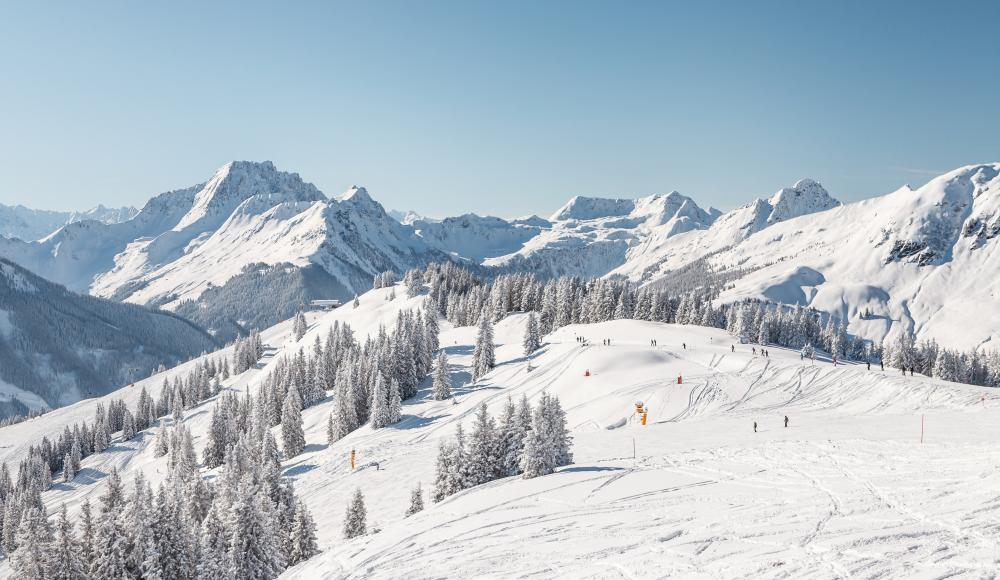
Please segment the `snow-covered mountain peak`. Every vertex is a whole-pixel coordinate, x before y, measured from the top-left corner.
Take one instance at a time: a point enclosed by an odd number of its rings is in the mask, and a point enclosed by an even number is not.
[[[347,201],[362,202],[368,203],[373,201],[364,186],[352,185],[349,189],[338,197],[337,200],[343,202]]]
[[[768,201],[772,209],[768,218],[768,223],[774,223],[813,213],[830,209],[842,205],[839,201],[830,196],[823,186],[813,180],[806,178],[798,181],[790,188],[783,188],[774,194]]]
[[[209,227],[222,223],[238,205],[250,197],[263,194],[279,195],[279,201],[315,201],[324,200],[325,196],[313,185],[303,181],[297,173],[290,173],[277,170],[272,162],[233,161],[219,168],[195,196],[193,206],[173,229],[182,230],[202,221]]]
[[[574,196],[550,217],[550,221],[587,220],[602,218],[626,216],[634,209],[634,201],[630,199],[613,199],[578,196]]]

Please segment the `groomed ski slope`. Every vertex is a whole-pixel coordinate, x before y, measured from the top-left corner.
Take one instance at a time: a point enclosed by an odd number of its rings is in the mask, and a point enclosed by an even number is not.
[[[851,365],[801,361],[797,353],[771,347],[769,359],[760,357],[719,330],[625,320],[565,327],[552,334],[528,363],[520,347],[526,316],[512,315],[496,325],[498,368],[477,384],[468,384],[475,329],[442,326],[441,345],[449,353],[456,402],[427,400],[427,388],[404,404],[402,422],[384,430],[361,428],[329,447],[324,430],[332,401],[303,410],[307,451],[286,462],[286,471],[316,518],[322,554],[286,572],[287,578],[583,577],[788,578],[989,576],[1000,567],[1000,392]],[[560,396],[574,437],[575,464],[533,481],[510,477],[465,491],[434,505],[429,499],[438,444],[462,421],[468,428],[479,404],[485,401],[495,417],[507,396],[533,398],[544,391]],[[139,469],[156,484],[166,473],[166,458],[152,458],[153,430],[84,461],[84,471],[71,484],[57,484],[43,496],[52,511],[65,501],[74,513],[84,497],[102,493],[101,478],[115,465],[128,483]],[[335,320],[349,321],[361,339],[423,298],[408,299],[399,287],[397,300],[386,302],[387,288],[363,294],[360,305],[309,316],[311,330],[300,343],[306,347]],[[28,443],[93,414],[94,401],[86,401],[0,431],[0,460],[17,461]],[[281,353],[297,350],[288,321],[261,334],[269,352],[258,368],[226,381],[227,389],[253,389]],[[344,511],[355,487],[365,493],[369,525],[382,531],[346,542],[341,535]],[[200,456],[213,400],[185,414]],[[404,520],[411,489],[418,481],[424,485],[426,510]],[[639,425],[632,414],[637,399],[650,408],[647,426]],[[139,386],[123,390],[130,407],[138,396]],[[145,380],[155,397],[164,377]],[[356,450],[358,469],[349,470],[349,450]],[[577,344],[576,335],[588,337],[591,346]],[[925,442],[920,444],[921,415],[925,422]]]

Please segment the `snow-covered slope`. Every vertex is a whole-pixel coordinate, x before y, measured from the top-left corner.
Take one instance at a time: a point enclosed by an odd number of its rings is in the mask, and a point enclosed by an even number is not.
[[[304,411],[306,451],[283,465],[316,519],[322,554],[285,573],[287,578],[578,577],[805,577],[981,575],[997,565],[996,494],[1000,456],[993,441],[1000,433],[1000,398],[992,390],[820,361],[804,364],[795,353],[773,348],[769,358],[758,357],[719,330],[624,320],[566,327],[547,337],[541,351],[527,359],[520,351],[525,315],[513,315],[496,324],[498,367],[476,384],[467,384],[475,328],[442,327],[441,345],[449,352],[456,401],[430,401],[426,389],[403,405],[403,421],[386,429],[361,428],[332,445],[326,445],[325,424],[334,402],[329,399]],[[481,402],[496,416],[507,396],[537,398],[543,391],[560,396],[574,439],[575,464],[538,479],[505,478],[462,492],[405,519],[410,489],[420,481],[429,494],[438,444],[462,423],[468,429]],[[258,367],[225,382],[230,391],[253,389],[282,355],[308,346],[336,320],[349,322],[360,338],[423,300],[379,288],[360,297],[360,307],[309,315],[310,330],[299,343],[289,339],[289,321],[263,332],[267,355]],[[84,460],[82,476],[42,494],[51,509],[65,502],[73,515],[85,497],[94,501],[102,491],[102,476],[115,466],[127,483],[141,470],[154,485],[166,476],[168,457],[154,458],[151,432]],[[0,431],[0,461],[18,461],[32,442],[92,416],[102,399],[82,402]],[[382,531],[348,541],[341,538],[344,510],[355,488],[365,492],[369,525]],[[200,453],[210,424],[212,400],[185,414]],[[182,376],[194,362],[141,382],[155,397],[165,377]],[[648,425],[639,425],[632,410],[639,399],[650,408]],[[134,407],[139,386],[116,393]],[[596,343],[610,337],[612,346],[580,346],[579,334]],[[349,469],[349,451],[356,451],[359,469]],[[922,415],[927,428],[920,444]]]
[[[557,275],[602,276],[625,264],[634,250],[652,237],[667,239],[685,232],[707,229],[719,215],[717,210],[703,211],[693,200],[676,192],[635,199],[611,199],[575,197],[551,216],[548,227],[544,228],[515,252],[490,258],[484,261],[484,265],[530,271],[546,276]]]
[[[993,347],[1000,336],[1000,311],[995,307],[1000,285],[991,273],[1000,271],[1000,171],[1000,163],[963,167],[936,178],[919,189],[902,188],[894,193],[776,224],[710,259],[710,263],[719,269],[742,268],[751,271],[722,296],[723,301],[749,296],[811,305],[850,321],[850,331],[877,340],[904,331],[915,333],[918,338],[932,338],[953,348]],[[860,316],[867,309],[872,315],[864,319]]]
[[[421,219],[411,220],[410,224],[427,244],[443,252],[478,263],[486,259],[515,252],[522,248],[526,242],[539,234],[543,228],[551,225],[547,222],[540,223],[535,219],[509,221],[490,216],[482,217],[472,213],[437,221]]]
[[[164,312],[71,293],[64,288],[47,281],[8,261],[0,259],[0,419],[3,414],[3,404],[15,397],[31,409],[39,409],[69,404],[83,397],[106,393],[136,377],[146,375],[161,364],[172,365],[215,347],[215,343],[205,332],[186,321]]]
[[[20,205],[10,206],[0,204],[0,237],[7,237],[30,241],[41,239],[66,224],[87,220],[94,220],[104,223],[119,223],[131,219],[139,211],[132,207],[110,208],[100,205],[84,212],[65,212],[30,209]]]
[[[754,234],[779,222],[827,210],[839,206],[840,202],[832,198],[821,185],[809,179],[802,179],[790,188],[783,188],[768,198],[757,199],[743,206],[718,216],[709,228],[677,233],[682,235],[664,235],[656,231],[630,252],[626,262],[612,271],[612,275],[623,276],[636,281],[649,281],[661,273],[681,267],[709,254],[734,245]]]

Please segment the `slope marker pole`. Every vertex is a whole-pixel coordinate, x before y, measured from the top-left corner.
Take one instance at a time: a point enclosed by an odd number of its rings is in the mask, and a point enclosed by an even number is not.
[[[924,416],[922,413],[921,418],[921,434],[920,443],[922,444],[924,440]]]

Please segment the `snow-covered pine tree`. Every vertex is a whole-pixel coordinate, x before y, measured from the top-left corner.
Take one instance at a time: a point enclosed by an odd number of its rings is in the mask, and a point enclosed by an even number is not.
[[[477,380],[492,370],[495,365],[495,346],[493,340],[493,326],[488,311],[484,309],[480,315],[479,326],[473,356],[473,379]]]
[[[370,417],[372,428],[379,429],[391,424],[391,412],[389,406],[389,390],[387,386],[385,378],[381,372],[376,372],[375,384],[371,394],[371,401],[370,405],[371,411]]]
[[[437,400],[443,400],[451,398],[451,382],[448,370],[448,361],[447,356],[442,349],[438,355],[433,375],[432,394],[433,398]]]
[[[304,561],[318,553],[319,551],[316,535],[316,526],[304,503],[299,500],[295,507],[295,512],[291,532],[291,539],[290,555],[288,565],[294,565]]]
[[[411,501],[409,506],[405,513],[405,517],[408,517],[424,509],[423,496],[420,483],[418,482],[416,486],[411,491]]]
[[[525,434],[530,424],[530,409],[526,397],[522,397],[522,405],[526,408],[526,412],[519,412],[509,396],[505,404],[498,428],[498,436],[500,477],[516,475],[520,473],[520,461],[523,450]],[[526,414],[526,418],[522,417],[522,413]]]
[[[66,505],[62,504],[56,526],[56,535],[52,546],[50,576],[51,580],[81,580],[87,577],[79,542],[75,536],[72,523],[68,518]]]
[[[357,294],[356,293],[353,300],[352,307],[355,309],[359,307],[360,303],[359,298]]]
[[[523,341],[524,355],[530,355],[540,348],[541,344],[541,340],[538,322],[537,318],[534,312],[529,312]]]
[[[228,537],[226,527],[220,516],[215,502],[214,501],[201,524],[199,542],[200,556],[197,570],[198,580],[224,579],[228,573],[227,559]]]
[[[10,557],[10,564],[14,577],[35,580],[45,580],[49,578],[53,567],[52,554],[53,534],[45,513],[37,507],[30,507],[22,516],[16,539],[17,548]]]
[[[70,453],[67,453],[64,458],[63,465],[63,473],[62,477],[64,482],[69,482],[73,480],[75,476],[75,472],[73,470],[73,464]]]
[[[81,556],[85,572],[91,570],[95,552],[94,537],[96,533],[96,528],[93,517],[91,505],[89,498],[85,498],[81,508],[81,514],[80,518],[81,526],[79,542]]]
[[[399,422],[402,418],[400,391],[399,384],[395,381],[390,382],[388,409],[388,418],[389,424],[394,424]]]
[[[304,336],[308,330],[308,326],[303,311],[299,310],[294,317],[293,326],[293,334],[295,341],[300,341]]]
[[[410,269],[404,276],[404,283],[407,292],[407,296],[411,298],[419,295],[423,288],[424,281],[421,271],[417,269]]]
[[[366,510],[362,493],[359,487],[357,488],[349,505],[346,511],[344,527],[344,538],[349,539],[367,534],[366,515]]]
[[[491,481],[500,475],[500,468],[499,448],[494,421],[489,414],[485,403],[481,403],[479,410],[476,416],[469,442],[467,457],[467,486],[474,486]]]
[[[438,307],[437,302],[432,299],[424,307],[423,314],[424,334],[427,341],[427,348],[431,354],[439,350],[440,346],[439,336],[440,332],[438,321]]]
[[[252,481],[252,477],[249,473],[241,483],[231,510],[228,527],[230,531],[228,569],[229,577],[242,579],[275,578],[285,567],[280,540],[276,533],[270,500],[263,494],[258,493]]]
[[[336,387],[334,410],[331,416],[331,430],[327,437],[331,443],[342,438],[359,427],[359,422],[357,416],[357,408],[353,388],[345,381],[339,381]]]
[[[448,441],[447,438],[442,438],[439,443],[438,455],[436,462],[434,487],[431,496],[432,501],[439,502],[453,493],[452,486],[452,462],[454,454],[451,448],[453,443]]]
[[[301,402],[297,389],[289,388],[284,400],[281,420],[283,451],[286,458],[291,458],[301,453],[305,446],[305,438],[303,428],[301,410]]]

